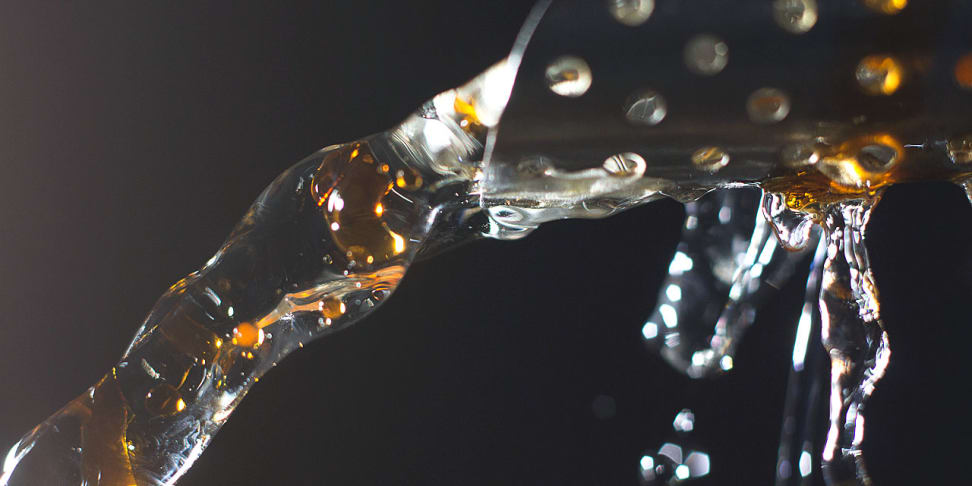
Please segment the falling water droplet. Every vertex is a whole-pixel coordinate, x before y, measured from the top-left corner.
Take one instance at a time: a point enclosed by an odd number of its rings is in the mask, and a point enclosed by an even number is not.
[[[709,454],[698,450],[694,450],[685,442],[695,427],[695,414],[689,409],[682,409],[673,420],[673,428],[679,438],[675,441],[663,443],[656,452],[647,452],[640,458],[640,483],[645,486],[660,486],[685,483],[707,476],[710,472],[711,467]]]

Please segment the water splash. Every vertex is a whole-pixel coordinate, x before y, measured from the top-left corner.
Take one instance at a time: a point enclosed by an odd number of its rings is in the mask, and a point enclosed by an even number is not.
[[[639,477],[640,483],[644,486],[657,486],[681,484],[710,475],[711,461],[709,454],[692,446],[690,436],[695,426],[695,416],[691,409],[683,409],[676,414],[672,424],[675,434],[671,441],[665,442],[655,451],[646,452],[639,461],[640,470]]]
[[[642,329],[643,336],[672,366],[695,378],[717,374],[732,369],[735,350],[740,338],[755,319],[756,309],[786,282],[805,254],[785,251],[778,244],[770,225],[758,213],[756,192],[751,190],[724,190],[714,192],[686,206],[686,218],[681,241],[669,266],[669,274],[662,285],[655,310]]]
[[[418,167],[388,155],[392,147],[383,136],[360,142],[332,147],[309,157],[278,177],[260,196],[218,252],[203,268],[173,285],[156,304],[118,363],[94,386],[30,432],[11,450],[0,484],[12,486],[45,484],[138,485],[172,484],[189,468],[252,386],[273,365],[303,343],[345,327],[372,311],[396,286],[436,221],[435,192],[422,185]],[[425,178],[435,180],[437,175],[426,173]]]
[[[823,221],[827,242],[827,257],[824,263],[819,301],[822,318],[822,340],[831,358],[830,407],[830,426],[823,451],[824,471],[830,483],[871,484],[861,453],[864,425],[863,411],[865,402],[884,373],[890,356],[888,337],[880,320],[877,289],[874,283],[864,242],[864,234],[871,211],[880,198],[879,191],[875,196],[839,203],[828,208]]]
[[[505,59],[462,87],[442,93],[394,129],[354,142],[325,148],[286,170],[262,192],[213,258],[200,269],[174,284],[156,303],[119,362],[94,386],[25,435],[9,452],[0,475],[1,486],[68,485],[143,486],[172,485],[189,469],[250,389],[276,363],[308,341],[342,330],[371,312],[393,292],[414,258],[484,235],[490,223],[470,190],[483,155],[487,127],[497,122],[512,81],[511,62]]]

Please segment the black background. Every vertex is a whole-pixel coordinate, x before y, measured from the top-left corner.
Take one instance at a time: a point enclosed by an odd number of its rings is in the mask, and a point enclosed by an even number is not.
[[[156,298],[173,282],[207,260],[255,196],[276,174],[320,146],[350,140],[392,126],[428,97],[464,81],[506,54],[531,2],[418,1],[414,2],[347,1],[292,4],[191,2],[0,2],[0,408],[0,442],[8,444],[93,383],[114,363]],[[768,484],[772,478],[785,383],[803,283],[800,274],[761,315],[736,359],[736,371],[720,380],[693,382],[678,375],[643,349],[640,333],[678,237],[682,214],[679,204],[666,200],[605,220],[549,223],[523,242],[477,242],[414,266],[394,297],[376,313],[346,332],[301,349],[261,380],[180,485],[351,484],[635,484],[639,456],[667,440],[673,415],[684,406],[697,411],[695,444],[713,454],[713,484]],[[868,408],[866,455],[878,485],[935,483],[963,469],[968,448],[967,394],[972,276],[970,208],[962,192],[946,183],[893,187],[873,216],[868,242],[893,348],[892,365]],[[618,413],[611,419],[596,419],[591,404],[599,394],[613,397]]]

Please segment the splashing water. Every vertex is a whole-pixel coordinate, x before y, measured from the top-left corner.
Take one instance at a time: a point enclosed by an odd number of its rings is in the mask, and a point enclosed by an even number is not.
[[[656,451],[646,452],[639,461],[641,484],[645,486],[657,486],[677,484],[708,476],[711,468],[709,453],[691,448],[691,433],[694,429],[695,423],[694,413],[689,409],[683,409],[676,414],[672,424],[675,434],[671,441],[663,443]]]
[[[962,186],[972,201],[972,172],[966,110],[953,118],[919,115],[886,121],[880,105],[867,105],[851,116],[813,113],[797,87],[752,86],[734,111],[725,106],[727,84],[714,85],[710,102],[720,114],[679,113],[677,86],[735,75],[737,59],[748,62],[746,39],[694,32],[684,46],[658,54],[680,69],[659,70],[651,89],[634,82],[599,82],[603,71],[623,79],[637,70],[610,63],[640,55],[641,44],[621,41],[659,17],[680,15],[678,8],[655,8],[654,2],[611,2],[608,6],[567,0],[540,3],[531,15],[511,55],[464,86],[439,94],[393,130],[316,152],[278,177],[259,197],[216,254],[204,267],[173,285],[156,303],[119,362],[88,390],[24,436],[8,453],[0,477],[0,485],[171,485],[187,471],[250,389],[270,367],[305,343],[349,326],[377,308],[393,292],[413,260],[480,236],[508,240],[524,237],[544,222],[566,218],[600,218],[667,196],[687,203],[684,228],[655,307],[641,328],[646,343],[676,369],[695,379],[731,371],[738,342],[761,308],[815,251],[795,339],[776,472],[777,485],[804,484],[820,468],[829,484],[871,484],[862,457],[865,403],[888,366],[890,352],[863,236],[871,213],[887,186],[908,181],[947,180]],[[710,475],[710,457],[689,442],[695,415],[686,408],[672,421],[676,437],[640,458],[640,480],[645,484],[675,484]],[[902,118],[910,112],[909,87],[929,66],[904,57],[873,53],[855,59],[845,76],[868,102],[894,96]],[[780,34],[800,36],[840,16],[813,1],[777,1],[771,9]],[[597,64],[575,55],[552,54],[585,30],[574,24],[594,24],[613,55]],[[876,15],[898,15],[908,2],[861,2]],[[732,25],[746,25],[751,19],[712,2],[713,13]],[[825,441],[817,444],[818,413],[825,402],[829,419]],[[818,46],[796,42],[794,58],[812,57]],[[964,71],[955,68],[957,87],[964,89]]]
[[[217,253],[203,268],[175,284],[156,304],[118,363],[96,384],[28,434],[10,453],[0,484],[172,484],[193,463],[255,382],[278,361],[308,340],[340,330],[372,311],[394,290],[445,206],[432,203],[436,193],[422,184],[416,168],[376,154],[393,150],[388,141],[377,137],[366,141],[326,149],[293,166],[266,189]]]

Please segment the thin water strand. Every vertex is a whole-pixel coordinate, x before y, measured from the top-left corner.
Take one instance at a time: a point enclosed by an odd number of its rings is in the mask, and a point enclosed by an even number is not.
[[[823,451],[823,465],[825,477],[829,484],[871,484],[861,451],[864,429],[864,404],[885,372],[890,355],[888,336],[880,319],[877,288],[874,284],[864,240],[865,232],[871,211],[882,195],[878,192],[872,197],[838,203],[828,207],[823,219],[828,249],[823,271],[819,303],[822,322],[822,341],[830,357],[831,367],[829,419],[830,423]]]
[[[669,274],[662,285],[655,310],[642,328],[643,336],[673,367],[695,378],[717,374],[732,369],[734,353],[740,339],[754,320],[759,306],[786,282],[804,255],[785,251],[778,245],[772,230],[757,210],[757,195],[751,190],[718,190],[686,206],[686,217],[682,239],[669,266]]]
[[[797,326],[792,355],[792,365],[788,379],[776,473],[776,486],[810,486],[820,466],[821,445],[818,440],[819,435],[818,422],[823,421],[826,401],[824,395],[827,371],[827,355],[821,341],[821,320],[819,298],[825,260],[827,256],[828,240],[819,238],[807,282],[805,298]]]

